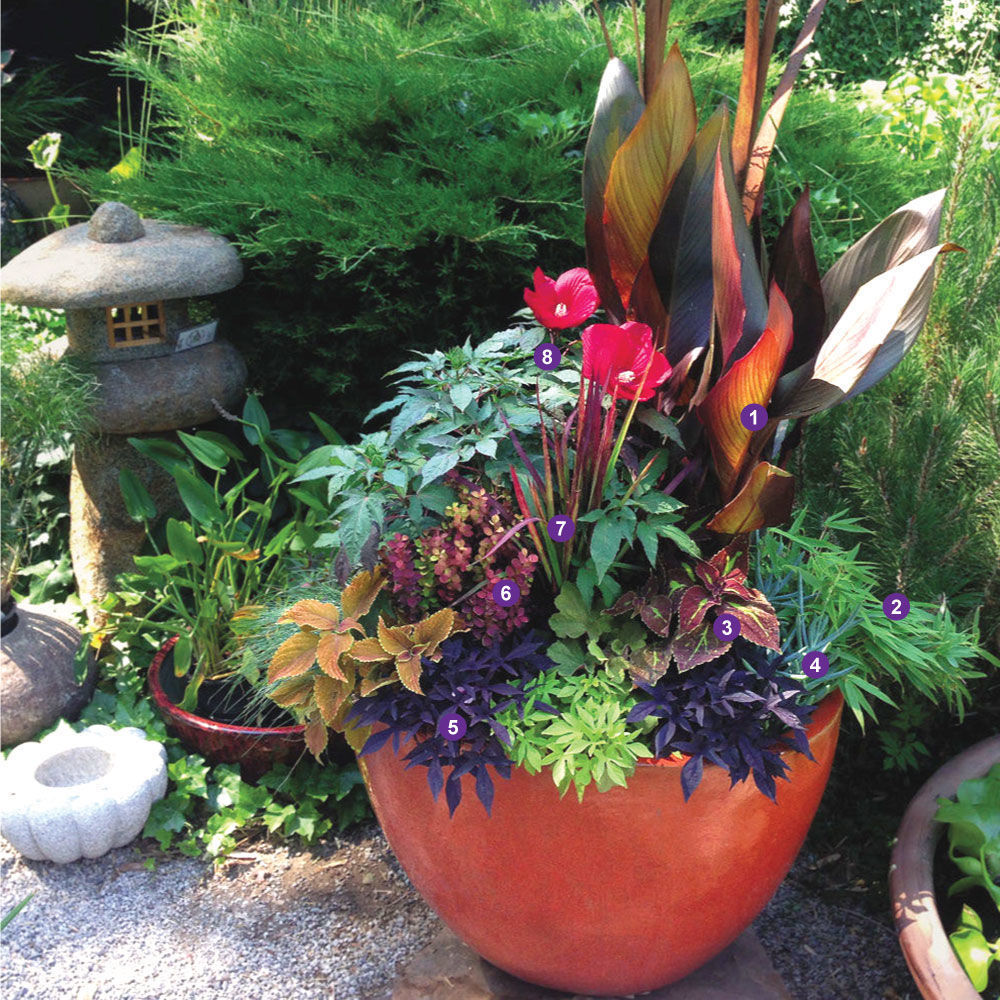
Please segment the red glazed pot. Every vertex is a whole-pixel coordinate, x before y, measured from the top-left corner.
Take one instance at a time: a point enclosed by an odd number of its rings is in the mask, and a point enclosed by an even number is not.
[[[581,804],[572,790],[561,800],[548,771],[533,776],[515,766],[510,780],[497,779],[491,818],[476,799],[472,777],[463,777],[463,801],[451,819],[443,794],[434,803],[423,767],[406,768],[390,743],[360,762],[372,802],[389,843],[418,891],[448,926],[484,958],[517,977],[549,988],[594,995],[618,995],[651,990],[677,981],[719,953],[749,925],[773,895],[799,851],[826,786],[836,746],[843,700],[836,692],[819,704],[807,733],[816,763],[797,753],[786,753],[790,782],[778,780],[777,805],[762,795],[750,780],[732,788],[726,771],[708,764],[701,783],[687,804],[682,798],[680,766],[665,762],[639,764],[627,787],[599,793],[589,788]]]
[[[173,699],[180,698],[183,692],[184,681],[174,676],[171,652],[177,640],[175,636],[167,641],[154,658],[148,671],[148,682],[153,699],[164,721],[188,747],[198,752],[213,764],[226,763],[240,764],[243,779],[255,781],[277,763],[292,763],[305,752],[304,725],[267,728],[250,727],[219,722],[180,709]]]

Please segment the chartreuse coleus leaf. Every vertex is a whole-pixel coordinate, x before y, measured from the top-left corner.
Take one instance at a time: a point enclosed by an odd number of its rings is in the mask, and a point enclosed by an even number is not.
[[[268,668],[269,697],[280,706],[291,710],[306,723],[305,739],[309,750],[318,758],[326,746],[329,726],[340,730],[358,679],[355,651],[366,638],[366,631],[359,619],[367,614],[386,582],[385,570],[380,565],[374,570],[357,573],[341,594],[341,606],[312,599],[301,600],[278,617],[278,624],[295,624],[300,629],[282,643],[273,656]]]

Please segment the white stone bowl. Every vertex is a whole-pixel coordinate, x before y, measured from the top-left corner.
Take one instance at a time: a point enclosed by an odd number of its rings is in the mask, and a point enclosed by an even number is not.
[[[133,840],[143,830],[153,802],[163,797],[167,788],[166,751],[160,743],[146,739],[144,731],[133,727],[116,730],[102,724],[76,732],[66,729],[56,730],[37,742],[23,743],[12,750],[0,768],[0,834],[27,859],[67,863],[86,857],[96,858]]]

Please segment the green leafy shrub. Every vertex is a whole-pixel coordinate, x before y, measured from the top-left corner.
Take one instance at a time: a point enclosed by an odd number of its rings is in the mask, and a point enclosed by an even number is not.
[[[1000,24],[993,0],[829,0],[814,46],[805,56],[803,72],[808,80],[828,82],[836,85],[873,79],[884,80],[902,70],[960,72],[973,52],[981,51],[996,60]],[[700,24],[702,32],[715,45],[743,43],[743,15],[731,12]],[[794,0],[782,6],[777,51],[787,54],[796,34],[788,26],[800,24],[813,0]]]

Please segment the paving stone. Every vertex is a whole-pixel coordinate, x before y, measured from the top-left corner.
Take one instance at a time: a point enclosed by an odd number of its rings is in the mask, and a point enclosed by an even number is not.
[[[503,972],[481,958],[447,929],[443,929],[434,941],[409,963],[387,1000],[593,1000],[589,997],[566,993],[528,984]],[[640,995],[648,1000],[792,1000],[753,930],[748,930],[727,949],[713,960],[678,983]]]

